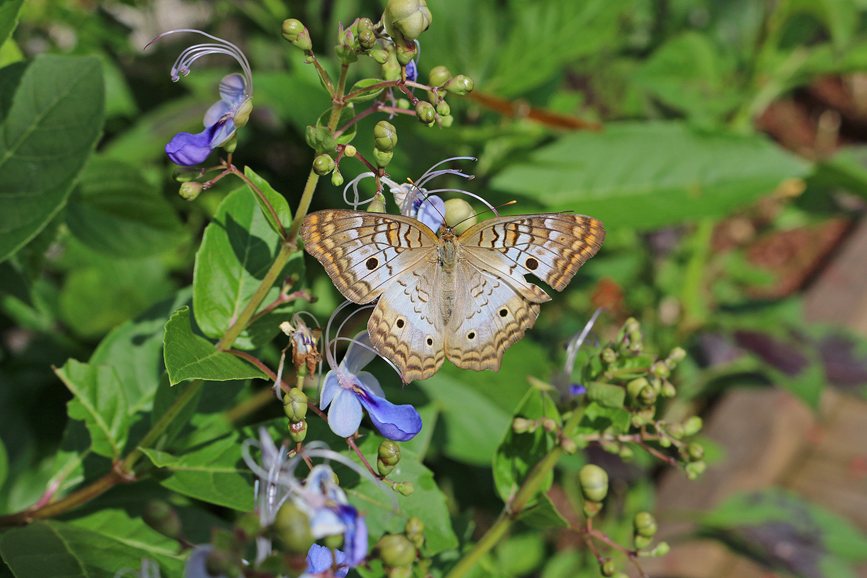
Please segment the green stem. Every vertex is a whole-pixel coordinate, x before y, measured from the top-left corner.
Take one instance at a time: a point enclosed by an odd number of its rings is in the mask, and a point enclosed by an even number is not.
[[[486,554],[502,539],[529,502],[536,497],[544,481],[563,453],[562,447],[558,445],[554,448],[539,462],[535,465],[515,496],[504,508],[497,520],[481,539],[447,574],[445,578],[461,578]],[[576,409],[563,428],[563,436],[571,437],[583,415],[583,410]]]
[[[710,219],[704,219],[699,222],[692,239],[692,253],[686,267],[681,300],[684,313],[680,328],[688,332],[703,325],[708,317],[708,308],[703,296],[706,267],[710,254],[714,225],[714,221]]]
[[[312,198],[319,180],[319,175],[314,172],[311,168],[308,178],[297,209],[291,226],[287,234],[287,238],[295,245],[303,220],[309,209]]]

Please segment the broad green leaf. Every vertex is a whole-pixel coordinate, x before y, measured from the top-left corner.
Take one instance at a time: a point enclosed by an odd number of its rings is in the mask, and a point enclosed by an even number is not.
[[[350,104],[342,109],[335,129],[335,133],[355,117],[354,106]],[[358,124],[354,123],[346,131],[337,136],[337,144],[349,144],[355,136]],[[317,126],[328,126],[332,109],[331,107],[321,114],[317,121]]]
[[[595,402],[591,402],[586,407],[578,428],[578,433],[593,433],[606,430],[611,427],[616,428],[619,433],[625,433],[629,428],[631,424],[631,416],[630,412],[623,408],[605,407]]]
[[[590,401],[594,401],[604,407],[613,408],[622,408],[624,404],[625,394],[624,388],[601,382],[591,382],[586,385],[587,389],[587,397]]]
[[[103,125],[104,92],[100,60],[95,57],[80,58],[45,55],[25,63],[14,64],[0,70],[0,100],[0,181],[0,260],[7,258],[38,234],[64,205],[75,181],[97,141]]]
[[[285,198],[279,193],[264,179],[257,174],[248,166],[245,169],[245,175],[259,190],[264,195],[271,207],[270,210],[261,197],[251,190],[251,192],[258,203],[260,208],[265,216],[269,225],[274,232],[280,235],[282,228],[284,234],[291,224],[292,219],[291,215],[291,211]],[[276,220],[274,214],[272,213],[271,208],[276,214]]]
[[[500,572],[509,576],[523,576],[531,574],[533,570],[541,565],[546,555],[545,538],[538,532],[526,532],[510,535],[498,544],[494,552],[497,559],[497,565]]]
[[[441,426],[444,431],[443,452],[453,459],[476,465],[488,465],[496,449],[501,437],[509,422],[509,415],[490,400],[469,387],[440,372],[431,378],[417,383],[433,401],[440,411]]]
[[[417,455],[407,450],[402,450],[400,462],[388,477],[395,481],[412,483],[415,491],[411,496],[403,496],[386,487],[384,491],[366,479],[360,479],[356,473],[336,464],[334,469],[348,495],[349,501],[360,510],[366,512],[366,521],[371,536],[378,536],[385,532],[401,533],[410,517],[417,517],[424,523],[427,551],[432,555],[457,546],[457,539],[452,531],[445,496],[435,483],[432,472],[422,465]],[[365,437],[359,448],[369,462],[376,459],[377,449],[384,438],[372,434]],[[356,454],[345,449],[344,453],[360,464]],[[392,495],[397,499],[399,512],[393,511]],[[361,480],[354,486],[352,480]]]
[[[568,528],[570,523],[559,513],[553,503],[548,496],[544,494],[540,494],[537,498],[536,503],[532,506],[524,509],[521,513],[518,519],[522,522],[532,527],[541,529],[556,528]]]
[[[165,536],[148,526],[141,518],[140,508],[135,517],[127,508],[130,503],[116,502],[112,507],[105,507],[104,503],[100,509],[69,521],[76,526],[82,528],[123,543],[128,546],[148,552],[150,556],[162,556],[173,557],[178,551],[178,542]],[[116,499],[123,500],[121,493],[116,492]],[[121,505],[126,508],[120,510]]]
[[[501,498],[506,502],[515,494],[535,465],[555,447],[552,435],[541,426],[530,432],[516,433],[512,427],[507,427],[505,433],[493,459],[493,468],[494,480]],[[559,413],[554,402],[546,392],[532,388],[527,391],[524,398],[513,414],[513,419],[518,417],[536,422],[542,418],[554,419],[558,426],[562,425]],[[553,481],[553,468],[547,475],[540,487],[540,494],[544,494],[550,487]],[[533,504],[537,501],[533,499],[529,504]]]
[[[186,288],[171,299],[164,301],[153,306],[133,320],[128,321],[112,330],[99,344],[88,362],[94,365],[110,365],[115,368],[126,395],[130,413],[149,409],[164,370],[162,352],[165,329],[165,320],[181,307],[189,303],[191,296],[191,288]]]
[[[18,22],[20,9],[23,4],[23,0],[0,0],[0,45],[5,43],[17,26]]]
[[[844,188],[867,198],[867,146],[843,146],[831,156],[819,162],[816,167],[816,171],[807,181],[809,186],[825,189],[830,188]]]
[[[161,194],[158,188],[148,183],[136,167],[115,160],[93,156],[83,172],[79,183],[69,200],[66,215],[66,222],[72,234],[90,248],[105,254],[120,257],[142,257],[157,254],[176,247],[187,235],[173,207]]]
[[[113,578],[119,570],[126,568],[138,570],[141,566],[143,556],[158,561],[162,576],[181,576],[183,564],[178,555],[171,553],[158,553],[128,545],[120,540],[70,524],[53,520],[34,522],[25,527],[9,529],[0,538],[0,553],[16,578]]]
[[[71,489],[83,482],[85,477],[85,461],[93,458],[91,439],[85,422],[73,419],[68,420],[61,444],[55,457],[51,472],[51,479],[43,486],[57,488],[58,495],[63,495],[67,489]]]
[[[67,404],[70,418],[82,420],[86,423],[92,439],[92,450],[98,454],[115,459],[119,458],[127,439],[130,421],[125,393],[120,384],[117,373],[113,367],[90,365],[71,359],[56,373],[75,397]]]
[[[347,93],[347,95],[358,91],[360,93],[348,99],[348,102],[362,102],[373,99],[381,93],[383,89],[382,87],[370,89],[367,88],[382,83],[383,79],[371,78],[367,78],[359,81],[353,85],[351,89]]]
[[[500,190],[537,198],[549,211],[569,210],[591,215],[602,220],[609,231],[625,228],[645,230],[706,217],[720,217],[764,194],[772,192],[783,180],[806,176],[810,166],[761,136],[698,132],[680,122],[610,123],[602,134],[580,133],[567,136],[533,153],[527,162],[512,165],[493,179],[492,186]]]
[[[214,345],[200,336],[193,334],[190,322],[190,312],[188,307],[183,307],[176,312],[166,324],[164,343],[164,361],[172,386],[187,379],[203,379],[213,381],[223,381],[254,378],[263,379],[267,377],[254,366],[231,354],[217,350]]]
[[[143,448],[144,452],[155,466],[162,468],[160,482],[165,487],[184,495],[211,503],[243,511],[250,511],[254,506],[253,475],[242,459],[241,450],[244,434],[236,432],[212,440],[186,452],[176,455],[153,449]]]

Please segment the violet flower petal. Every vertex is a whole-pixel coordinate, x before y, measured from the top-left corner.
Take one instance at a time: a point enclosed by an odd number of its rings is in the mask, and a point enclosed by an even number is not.
[[[339,436],[345,438],[350,436],[357,431],[362,419],[362,408],[358,398],[354,392],[341,388],[333,399],[328,414],[328,423],[332,431]]]
[[[422,428],[422,421],[419,414],[412,405],[395,405],[381,397],[369,394],[358,396],[358,399],[367,411],[373,423],[383,436],[394,441],[407,441],[413,438]]]

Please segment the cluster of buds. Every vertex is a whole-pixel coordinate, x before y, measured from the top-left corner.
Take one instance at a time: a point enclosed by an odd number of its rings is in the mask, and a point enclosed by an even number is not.
[[[306,437],[308,427],[306,420],[306,415],[308,407],[308,399],[305,393],[299,388],[292,388],[284,395],[283,400],[284,413],[289,420],[289,430],[291,439],[297,443],[303,442]]]
[[[424,525],[420,519],[413,517],[407,522],[404,534],[386,534],[378,541],[374,549],[374,554],[378,556],[382,562],[388,578],[407,578],[412,576],[412,566],[418,557],[419,551],[424,542]]]
[[[374,146],[373,157],[376,164],[379,168],[385,168],[390,162],[393,156],[393,151],[397,143],[397,136],[395,127],[387,121],[381,121],[376,124],[373,131],[374,141]]]

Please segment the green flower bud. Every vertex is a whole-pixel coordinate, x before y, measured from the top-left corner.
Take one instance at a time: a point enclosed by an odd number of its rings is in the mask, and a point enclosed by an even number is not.
[[[683,348],[679,347],[675,347],[670,353],[667,360],[673,364],[676,364],[683,360],[686,356],[686,352]]]
[[[371,29],[359,31],[358,38],[358,43],[361,48],[368,50],[376,46],[376,42],[377,40],[375,32]]]
[[[387,50],[379,49],[374,50],[370,50],[367,55],[374,59],[379,65],[384,65],[388,62],[389,54]]]
[[[447,102],[444,100],[436,104],[436,113],[442,117],[450,115],[450,107]]]
[[[184,182],[181,186],[179,192],[180,195],[184,200],[191,201],[197,198],[204,188],[202,183],[193,181],[189,182]]]
[[[395,442],[388,440],[384,440],[380,445],[378,449],[378,457],[389,465],[396,465],[400,462],[401,454],[400,447]]]
[[[306,437],[307,433],[308,427],[306,420],[303,420],[295,422],[290,422],[289,425],[290,438],[297,443],[303,442]]]
[[[351,145],[346,145],[344,149],[344,156],[351,158],[355,157],[357,153],[357,150],[355,146]]]
[[[702,445],[696,442],[691,442],[686,448],[685,455],[684,457],[690,461],[695,462],[702,460],[704,456],[704,449]]]
[[[677,423],[668,425],[668,434],[672,437],[676,439],[682,439],[684,436],[684,429],[682,425]]]
[[[401,79],[401,66],[398,62],[397,57],[397,53],[394,45],[390,45],[388,49],[388,57],[385,63],[382,64],[383,79],[389,81],[396,81]]]
[[[629,578],[629,577],[626,573],[620,572],[616,572],[613,576],[612,578]]]
[[[608,488],[608,476],[606,471],[600,467],[593,464],[589,464],[582,467],[579,473],[579,480],[584,499],[595,502],[601,502],[607,494]]]
[[[557,429],[557,424],[555,420],[547,417],[542,417],[539,421],[544,430],[550,433]]]
[[[417,556],[417,550],[414,544],[404,534],[386,534],[377,542],[376,547],[384,566],[389,567],[398,567],[411,565],[415,560]]]
[[[601,510],[602,506],[601,502],[597,502],[593,501],[585,500],[583,504],[583,511],[586,517],[591,518],[597,514]]]
[[[429,86],[439,87],[442,86],[451,79],[452,76],[449,70],[444,66],[437,66],[432,69],[429,74]]]
[[[394,484],[394,489],[404,496],[411,496],[414,492],[414,487],[412,483],[408,482],[403,482]]]
[[[654,376],[662,378],[666,378],[670,376],[670,370],[664,362],[656,361],[651,367],[651,372]]]
[[[296,19],[286,19],[282,25],[282,34],[284,38],[298,48],[305,51],[312,50],[312,44],[308,31],[301,22]]]
[[[407,565],[409,566],[396,567],[388,569],[386,574],[387,578],[412,578],[413,574],[413,565]]]
[[[219,145],[222,148],[228,153],[232,153],[236,150],[237,144],[237,135],[235,132],[228,140]]]
[[[653,537],[657,531],[657,523],[653,515],[647,512],[638,512],[633,519],[633,525],[635,534],[649,538]]]
[[[660,542],[650,553],[651,555],[656,557],[663,556],[669,553],[670,549],[670,545],[666,542]]]
[[[156,499],[148,502],[142,512],[142,520],[149,526],[161,534],[175,540],[181,539],[182,533],[182,523],[177,513],[168,502]]]
[[[251,538],[256,536],[260,533],[262,529],[259,517],[256,512],[248,512],[241,516],[234,525],[235,530],[240,533],[246,538]]]
[[[633,542],[636,550],[641,550],[649,546],[652,541],[652,537],[647,537],[636,534],[633,537]]]
[[[530,428],[530,421],[524,418],[516,417],[513,421],[512,428],[514,432],[520,434],[528,432]]]
[[[701,461],[697,461],[695,462],[689,463],[684,466],[685,476],[690,480],[694,480],[698,478],[705,470],[706,466],[705,462]]]
[[[386,464],[383,460],[378,458],[376,464],[378,473],[383,477],[387,476],[394,470],[395,466]]]
[[[201,176],[203,172],[201,168],[191,167],[186,167],[178,166],[173,169],[172,178],[176,181],[182,183],[193,181]]]
[[[701,430],[703,425],[703,421],[701,417],[697,416],[692,416],[683,423],[684,436],[688,437],[697,434]]]
[[[308,398],[300,388],[292,388],[284,395],[283,399],[284,413],[290,420],[295,422],[303,420],[306,416],[308,405],[307,406]]]
[[[465,96],[471,92],[474,87],[474,83],[472,79],[463,75],[459,75],[450,79],[443,87],[443,89],[452,94],[459,96]]]
[[[423,544],[424,540],[424,524],[418,517],[411,517],[408,521],[405,527],[405,532],[408,538],[420,549]]]
[[[376,164],[380,168],[385,168],[390,162],[393,156],[393,151],[389,151],[385,152],[377,148],[374,148],[373,153],[374,160]]]
[[[639,377],[629,382],[626,387],[629,399],[633,405],[645,405],[641,403],[641,396],[644,389],[648,388],[653,391],[652,387],[649,382],[645,377]]]
[[[648,406],[653,405],[656,401],[657,397],[657,393],[655,389],[651,386],[646,386],[641,390],[638,401],[641,405]]]
[[[357,62],[358,56],[354,49],[350,46],[341,44],[335,47],[335,53],[340,60],[344,63],[349,64]]]
[[[397,100],[397,107],[402,109],[407,110],[410,108],[411,104],[409,100],[408,99],[404,99],[402,98]]]
[[[419,121],[428,125],[434,122],[436,117],[436,113],[434,107],[428,102],[419,100],[415,108]]]
[[[666,448],[671,447],[672,443],[671,439],[665,436],[658,438],[658,443],[659,443],[661,447]]]
[[[240,128],[246,125],[249,119],[250,114],[253,109],[252,98],[248,98],[241,106],[235,114],[233,121],[236,128]]]
[[[408,64],[419,54],[416,47],[414,44],[410,47],[405,47],[402,45],[396,45],[396,52],[397,62],[403,67],[410,65]]]
[[[570,438],[563,438],[561,441],[561,445],[563,452],[567,455],[572,455],[576,453],[578,449],[577,442]]]
[[[342,186],[344,182],[344,178],[338,169],[332,172],[331,181],[332,185],[337,187]]]
[[[411,43],[431,25],[432,17],[425,0],[389,0],[382,17],[382,22],[388,35],[397,40],[404,39]]]
[[[376,194],[374,199],[367,208],[368,212],[382,213],[386,213],[385,199],[381,192]]]
[[[326,154],[321,154],[315,158],[313,165],[313,169],[315,173],[321,176],[328,174],[334,169],[335,164],[333,158]]]
[[[454,121],[454,117],[450,115],[445,116],[441,117],[440,122],[440,123],[443,128],[447,128],[451,127]]]
[[[376,148],[384,152],[392,151],[397,143],[397,136],[395,127],[386,121],[378,121],[374,128],[374,143]]]
[[[602,360],[606,363],[610,364],[614,363],[617,359],[617,355],[614,350],[609,347],[607,347],[602,350],[601,355]]]
[[[307,553],[314,541],[310,528],[310,521],[306,514],[296,507],[290,499],[282,505],[276,515],[272,526],[272,530],[279,544],[284,551],[295,553]]]
[[[602,565],[600,570],[603,576],[608,577],[613,576],[617,568],[615,562],[610,559],[606,559]]]
[[[318,153],[323,153],[334,150],[337,146],[337,142],[333,132],[328,126],[307,126],[305,130],[305,138],[308,145]]]

